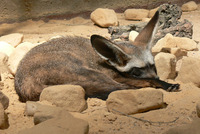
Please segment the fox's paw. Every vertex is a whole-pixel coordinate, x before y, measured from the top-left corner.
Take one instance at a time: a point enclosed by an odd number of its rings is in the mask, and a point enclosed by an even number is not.
[[[171,84],[167,89],[168,92],[179,92],[180,90],[179,91],[180,85],[181,84]]]

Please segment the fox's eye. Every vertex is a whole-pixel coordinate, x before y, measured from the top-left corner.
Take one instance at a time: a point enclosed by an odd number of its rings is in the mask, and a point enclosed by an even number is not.
[[[134,67],[130,70],[130,74],[136,76],[136,77],[141,76],[142,72],[141,69]]]

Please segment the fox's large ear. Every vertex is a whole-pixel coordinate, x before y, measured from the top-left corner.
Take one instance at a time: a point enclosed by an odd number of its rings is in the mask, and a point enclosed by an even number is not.
[[[133,43],[134,45],[139,46],[146,48],[151,49],[152,45],[151,42],[152,44],[151,40],[152,42],[152,37],[154,36],[156,29],[159,17],[159,13],[158,10],[149,22],[139,34],[136,38],[134,42]]]
[[[102,58],[107,61],[107,62],[113,66],[124,66],[126,65],[128,61],[128,57],[126,53],[117,46],[115,44],[101,36],[97,35],[92,35],[91,38],[91,43],[93,47],[97,53]]]

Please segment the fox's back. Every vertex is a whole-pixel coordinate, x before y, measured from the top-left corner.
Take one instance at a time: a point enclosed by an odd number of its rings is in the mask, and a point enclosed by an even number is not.
[[[95,52],[91,45],[90,40],[86,38],[75,36],[76,37],[67,36],[69,37],[64,37],[53,39],[34,48],[29,51],[22,60],[19,65],[15,77],[15,88],[19,96],[23,94],[34,94],[38,96],[43,88],[50,85],[69,84],[76,84],[80,81],[80,84],[87,79],[88,81],[89,73],[93,73],[88,71],[89,69],[94,70],[101,72],[107,69],[99,65],[102,60]],[[105,73],[112,74],[108,69]],[[95,78],[90,78],[94,80],[95,82]],[[37,97],[36,100],[39,98]]]

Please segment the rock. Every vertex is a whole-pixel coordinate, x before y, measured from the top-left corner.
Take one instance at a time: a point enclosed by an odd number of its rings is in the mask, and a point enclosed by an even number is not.
[[[182,12],[180,7],[175,4],[171,5],[172,4],[164,4],[160,6],[158,10],[160,15],[159,17],[158,28],[157,32],[153,38],[153,45],[159,40],[164,37],[165,37],[166,34],[169,33],[176,37],[186,37],[192,39],[193,30],[193,26],[189,21],[185,19],[182,21],[178,21],[181,17]],[[145,27],[147,23],[143,22],[139,23],[138,23],[125,26],[113,27],[109,27],[108,29],[112,39],[116,39],[121,38],[119,39],[128,41],[128,37],[123,38],[122,36],[124,33],[128,33],[133,30],[139,32]],[[151,12],[155,12],[156,8],[154,11]]]
[[[26,129],[19,132],[19,134],[88,134],[89,130],[89,125],[86,121],[72,117],[73,116],[66,116],[62,118],[56,118],[50,119],[35,126],[29,129]]]
[[[59,85],[55,86],[51,86],[44,89],[43,90],[40,96],[40,101],[47,101],[59,107],[64,107],[68,110],[74,112],[80,112],[84,111],[87,107],[87,104],[85,98],[85,93],[84,89],[80,86],[70,85]]]
[[[0,41],[2,41],[6,42],[14,47],[18,46],[21,42],[22,43],[24,35],[23,37],[23,34],[18,33],[14,33],[12,34],[11,34],[3,36],[0,37]]]
[[[196,106],[197,115],[200,119],[200,101],[199,101]]]
[[[0,129],[7,129],[9,126],[7,114],[4,112],[4,108],[2,104],[0,102]]]
[[[9,57],[14,50],[14,47],[11,45],[5,42],[1,41],[0,42],[0,52],[5,54]]]
[[[148,18],[144,18],[143,17],[142,22],[148,22],[152,19]]]
[[[176,72],[179,72],[182,65],[182,59],[178,59],[180,60],[177,60],[176,67]],[[184,55],[183,59],[185,57]]]
[[[114,10],[113,9],[99,8],[97,9],[91,13],[90,17],[93,22],[98,25],[102,27],[116,26],[118,25],[118,21],[117,16]]]
[[[197,58],[199,58],[200,60],[200,51],[188,51],[187,54],[188,57]]]
[[[135,38],[137,37],[139,33],[135,31],[131,31],[129,34],[129,41],[134,42]]]
[[[133,114],[155,109],[160,108],[163,106],[163,95],[162,91],[157,90],[152,88],[143,88],[145,89],[133,90],[121,90],[112,92],[108,97],[108,98],[106,101],[107,107],[110,112],[117,114]],[[150,100],[152,101],[149,101]],[[118,111],[120,112],[117,112]]]
[[[37,110],[42,108],[46,106],[47,105],[44,106],[41,104],[37,102],[31,101],[27,101],[26,104],[25,110],[25,114],[28,116],[34,116],[34,115]]]
[[[128,26],[116,26],[108,27],[108,30],[111,35],[111,38],[112,40],[119,39],[127,41],[129,40],[129,34],[131,31],[135,31],[140,32],[144,27],[147,23],[148,22],[141,22],[141,23],[126,25]]]
[[[18,65],[19,64],[21,60],[27,52],[31,49],[37,45],[34,45],[34,44],[27,42],[23,42],[25,43],[22,43],[18,45],[10,56],[8,62],[8,66],[11,74],[15,75]]]
[[[31,101],[27,101],[26,103],[25,114],[29,116],[34,116],[34,124],[36,125],[49,119],[56,118],[60,118],[65,116],[70,117],[68,116],[72,116],[69,112],[62,108],[49,105],[44,104],[42,103]]]
[[[173,54],[165,53],[162,52],[158,54],[155,57],[155,63],[157,71],[157,73],[160,78],[160,79],[164,80],[169,79],[174,79],[176,76],[176,58]]]
[[[8,56],[4,53],[0,52],[0,74],[5,73],[3,72],[8,72],[7,64],[8,58]]]
[[[181,10],[187,12],[188,11],[192,11],[196,10],[198,6],[194,1],[189,1],[191,2],[188,2],[182,5],[181,9],[183,9]]]
[[[0,91],[0,102],[3,106],[4,110],[6,110],[8,108],[9,104],[9,98]]]
[[[200,64],[200,60],[197,58],[187,57],[183,57],[182,59],[182,63],[180,69],[180,70],[176,79],[176,80],[180,81],[184,83],[190,83],[190,82],[195,84],[196,86],[200,87],[200,78],[199,80],[200,74],[200,67],[199,69]]]
[[[200,119],[194,119],[196,120],[192,121],[192,123],[181,126],[180,126],[170,129],[164,133],[162,134],[199,134],[200,132],[200,126],[199,128],[200,124]]]
[[[148,17],[151,18],[153,17],[156,12],[159,8],[158,6],[157,8],[151,9],[149,12],[149,13]]]
[[[154,47],[153,45],[152,52],[155,53],[162,52],[162,49],[175,48],[180,48],[181,50],[190,51],[197,49],[197,43],[191,39],[184,37],[173,37],[173,35],[169,34],[166,35],[166,36],[158,41]]]
[[[130,20],[142,20],[143,18],[147,18],[149,13],[149,10],[143,9],[127,9],[124,13],[125,19]]]
[[[170,51],[170,53],[176,56],[177,60],[181,59],[183,56],[187,56],[187,51],[183,50],[179,48],[171,48]]]

